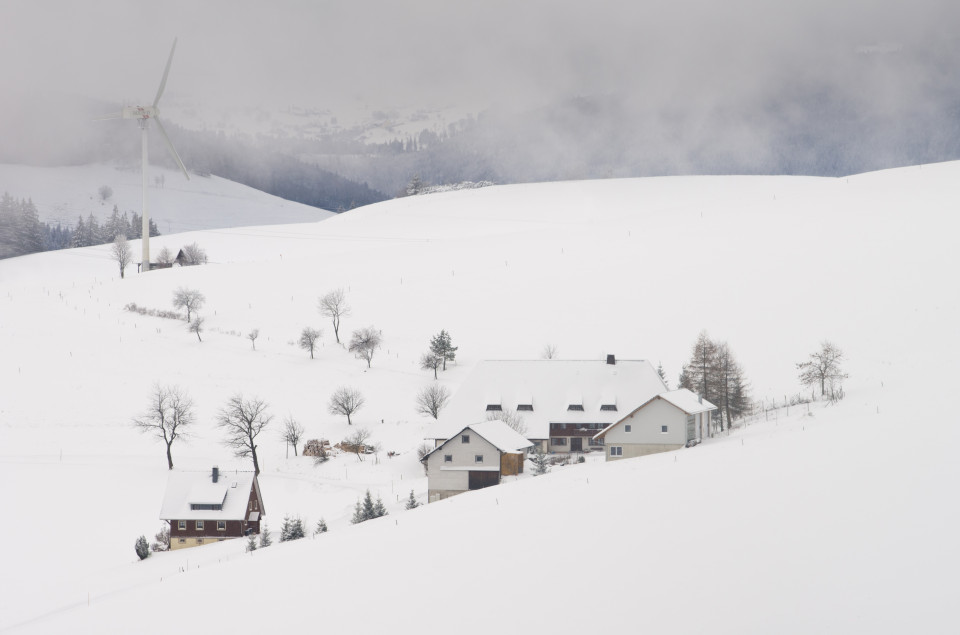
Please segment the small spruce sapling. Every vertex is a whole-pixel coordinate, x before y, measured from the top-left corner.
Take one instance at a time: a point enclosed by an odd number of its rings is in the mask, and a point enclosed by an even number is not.
[[[409,497],[406,503],[406,509],[409,510],[417,508],[421,504],[416,500],[413,489],[412,491],[411,489]]]
[[[535,446],[534,453],[530,460],[534,467],[534,476],[549,473],[549,459],[538,442]]]
[[[247,552],[251,552],[257,550],[257,542],[255,534],[250,534],[248,538],[246,549]]]
[[[147,558],[151,555],[150,546],[145,537],[146,536],[141,535],[137,540],[135,544],[135,549],[136,553],[140,560],[143,560]]]
[[[326,533],[328,530],[327,524],[322,517],[318,522],[316,526],[315,533],[316,534]]]
[[[260,536],[260,548],[264,548],[269,547],[272,543],[272,536],[270,531],[266,523],[264,523]]]
[[[304,538],[305,534],[302,521],[299,517],[291,518],[289,516],[285,516],[281,530],[280,538],[280,542],[284,542]]]

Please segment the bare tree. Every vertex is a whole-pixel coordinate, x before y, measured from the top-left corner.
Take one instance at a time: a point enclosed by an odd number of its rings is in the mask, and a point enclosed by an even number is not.
[[[311,359],[314,359],[314,352],[317,340],[321,337],[322,331],[318,329],[314,329],[310,327],[305,327],[300,334],[299,345],[302,349],[309,351]]]
[[[259,335],[259,329],[254,328],[247,334],[247,338],[251,341],[254,351],[255,349],[255,342]]]
[[[382,338],[379,331],[371,326],[357,330],[352,333],[348,351],[355,353],[356,358],[365,359],[370,369],[372,360],[375,350],[381,346]]]
[[[335,415],[345,415],[348,421],[348,425],[352,425],[351,415],[361,408],[365,402],[364,398],[361,393],[357,389],[350,387],[338,387],[331,396],[328,403],[328,413]]]
[[[197,311],[202,307],[205,302],[205,296],[197,290],[183,287],[178,287],[174,293],[173,300],[173,304],[175,308],[184,308],[187,312],[187,321],[190,322],[192,312]]]
[[[172,470],[174,466],[171,449],[175,439],[188,436],[187,428],[196,421],[191,398],[177,386],[165,386],[155,385],[150,398],[150,406],[142,416],[134,419],[133,423],[135,427],[160,439],[165,443],[168,465],[168,469]]]
[[[201,333],[204,327],[205,319],[199,315],[196,315],[194,319],[190,322],[189,326],[189,330],[197,335],[199,341],[202,342]]]
[[[272,419],[272,415],[268,415],[266,411],[268,406],[263,400],[257,398],[245,399],[240,393],[229,399],[226,405],[220,411],[217,418],[217,426],[225,431],[226,437],[224,444],[233,449],[236,457],[252,457],[255,473],[259,475],[260,469],[257,454],[256,438]]]
[[[557,347],[554,344],[546,343],[542,349],[541,354],[541,359],[554,359],[557,357],[558,351]]]
[[[126,236],[122,234],[118,234],[115,238],[111,250],[111,254],[114,260],[118,263],[120,271],[121,278],[125,278],[125,268],[131,261],[133,257],[132,251],[128,243]]]
[[[319,298],[319,309],[321,314],[332,319],[336,340],[339,345],[339,334],[340,318],[350,315],[350,307],[346,301],[346,295],[343,289],[339,288],[326,294]]]
[[[418,413],[438,419],[439,412],[444,408],[450,398],[450,390],[441,384],[430,384],[419,391],[416,398],[416,410]]]
[[[156,257],[158,263],[169,264],[173,262],[174,257],[169,247],[165,246],[161,248]]]
[[[297,422],[292,416],[288,416],[284,421],[284,427],[282,433],[282,437],[288,446],[292,446],[297,457],[297,447],[304,433],[304,429],[302,425]]]
[[[843,351],[830,341],[824,340],[819,351],[811,353],[808,360],[797,364],[797,368],[800,372],[799,377],[802,384],[806,386],[813,386],[819,383],[821,395],[825,395],[828,382],[832,393],[842,380],[850,376],[842,371],[841,364],[844,360]]]
[[[507,409],[499,412],[492,411],[487,413],[486,419],[489,421],[495,420],[499,420],[521,435],[525,435],[527,431],[527,427],[521,414],[512,409]]]
[[[186,265],[196,265],[205,264],[209,261],[207,255],[204,249],[195,242],[188,245],[184,246],[182,250],[186,260]]]
[[[431,352],[427,352],[422,355],[420,359],[420,368],[424,370],[433,370],[435,379],[438,379],[438,369],[444,364],[444,359],[442,356],[438,356]]]
[[[360,461],[363,461],[362,454],[371,435],[370,431],[365,428],[357,428],[350,435],[345,438],[343,442],[350,445]]]

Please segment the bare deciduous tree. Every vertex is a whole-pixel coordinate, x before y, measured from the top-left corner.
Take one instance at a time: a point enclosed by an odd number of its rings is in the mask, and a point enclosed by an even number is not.
[[[118,263],[120,271],[121,278],[125,278],[125,268],[131,261],[133,257],[132,251],[128,243],[126,236],[122,234],[118,234],[115,238],[111,250],[111,254],[114,260]]]
[[[190,323],[192,312],[199,310],[205,302],[205,296],[197,290],[180,287],[174,292],[173,301],[174,308],[184,308],[187,312],[186,320]]]
[[[424,370],[433,370],[435,379],[438,379],[438,369],[444,364],[444,359],[442,356],[438,356],[431,352],[427,352],[422,355],[420,359],[420,368]]]
[[[365,401],[361,393],[357,389],[350,387],[338,387],[331,396],[328,403],[328,413],[335,415],[345,415],[348,420],[348,425],[352,425],[351,415],[361,408],[364,405]]]
[[[557,347],[552,344],[548,343],[544,345],[544,346],[541,352],[541,359],[554,359],[557,357],[558,351]]]
[[[514,410],[509,408],[505,410],[497,412],[488,412],[486,418],[488,421],[499,420],[521,435],[526,435],[527,428],[522,415]]]
[[[309,351],[311,359],[314,359],[314,352],[317,340],[321,337],[322,331],[318,329],[314,329],[310,327],[305,327],[302,331],[298,342],[300,347],[305,350]]]
[[[810,354],[809,360],[797,364],[797,368],[800,372],[799,377],[802,384],[806,386],[812,386],[819,384],[822,396],[826,394],[826,387],[829,382],[832,394],[842,381],[849,376],[842,371],[841,364],[844,359],[842,350],[830,341],[824,340],[821,344],[820,350]]]
[[[173,262],[174,257],[169,247],[165,246],[161,248],[156,257],[157,262],[164,264],[169,264]]]
[[[357,330],[352,333],[348,350],[354,353],[357,358],[364,359],[367,363],[369,369],[371,366],[372,358],[376,349],[380,347],[382,342],[382,337],[377,329],[371,326]]]
[[[229,399],[226,405],[220,411],[217,418],[217,426],[225,431],[226,437],[224,444],[233,449],[236,457],[252,457],[255,473],[259,475],[260,469],[257,454],[256,438],[272,419],[272,415],[266,413],[268,405],[262,400],[257,398],[245,399],[242,395],[238,394]]]
[[[284,427],[282,433],[282,437],[288,446],[292,446],[297,457],[297,447],[304,433],[304,429],[302,425],[297,422],[292,416],[287,416],[284,421]]]
[[[205,318],[199,315],[198,315],[189,323],[189,330],[197,335],[199,341],[202,342],[201,333],[204,327],[205,322]]]
[[[360,461],[363,461],[362,454],[371,435],[370,431],[365,428],[358,428],[344,439],[344,443],[345,443],[350,445]]]
[[[319,299],[319,309],[321,314],[332,319],[336,340],[339,345],[339,334],[340,318],[350,315],[350,308],[346,301],[346,295],[343,289],[339,288],[326,294]]]
[[[183,247],[183,251],[187,265],[196,265],[205,264],[209,261],[207,255],[204,249],[195,242]]]
[[[254,351],[255,349],[255,342],[259,335],[259,329],[254,328],[247,334],[247,338],[251,341]]]
[[[188,427],[195,422],[192,399],[177,386],[165,386],[155,385],[150,398],[150,406],[144,415],[133,420],[133,424],[142,432],[147,432],[165,442],[168,468],[172,470],[174,466],[171,449],[172,445],[176,439],[188,436],[188,431],[183,429]]]
[[[430,384],[419,391],[416,398],[416,411],[421,414],[437,419],[440,412],[450,399],[450,390],[441,384]]]

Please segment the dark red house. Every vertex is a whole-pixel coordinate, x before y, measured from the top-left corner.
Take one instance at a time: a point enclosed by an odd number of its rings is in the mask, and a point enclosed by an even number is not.
[[[255,473],[251,471],[222,471],[215,467],[210,471],[172,471],[169,476],[167,488],[159,518],[170,523],[170,549],[191,547],[260,532],[260,520],[265,512],[258,482]]]

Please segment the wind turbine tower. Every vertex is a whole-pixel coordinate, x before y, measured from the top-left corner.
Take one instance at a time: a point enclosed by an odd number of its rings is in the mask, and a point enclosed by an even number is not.
[[[136,119],[141,130],[142,152],[142,258],[141,271],[148,271],[150,267],[149,234],[148,196],[148,133],[151,119],[155,122],[173,158],[182,171],[185,177],[189,180],[189,176],[182,161],[169,138],[159,118],[160,112],[158,106],[159,101],[164,91],[177,43],[175,39],[153,104],[148,106],[128,106],[123,108],[121,113],[107,118],[121,117],[127,119]]]

